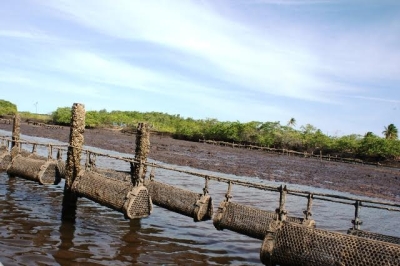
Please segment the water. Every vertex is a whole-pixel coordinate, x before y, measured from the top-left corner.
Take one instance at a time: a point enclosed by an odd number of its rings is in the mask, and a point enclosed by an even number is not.
[[[191,218],[154,206],[153,213],[147,218],[139,220],[125,220],[121,214],[83,198],[78,199],[77,218],[74,224],[61,221],[61,206],[64,184],[45,186],[19,178],[10,178],[4,173],[0,173],[0,262],[6,265],[140,265],[155,264],[228,265],[260,265],[259,254],[262,241],[238,234],[227,230],[217,231],[211,221],[195,223]],[[342,232],[346,232],[351,225],[354,212],[354,206],[320,201],[315,201],[313,205],[313,217],[316,221],[318,228]],[[400,237],[399,213],[380,210],[363,208],[361,212],[361,218],[364,222],[362,228],[371,231]],[[233,185],[233,201],[272,211],[278,206],[278,194]],[[204,183],[203,179],[174,172],[157,169],[155,173],[157,180],[201,193]],[[288,195],[287,205],[290,215],[301,217],[306,204],[306,199]],[[227,189],[227,184],[210,181],[209,190],[214,202],[214,210],[223,199]],[[98,156],[96,164],[100,167],[128,170],[129,164]],[[287,187],[318,192],[338,193],[337,192],[301,186],[289,185]],[[257,179],[218,174],[220,176],[256,182],[263,182]],[[23,138],[44,143],[58,143],[52,140],[22,136]],[[39,149],[39,153],[46,155],[47,149]],[[116,155],[133,157],[131,155],[106,152]],[[266,184],[280,184],[262,181]],[[352,195],[345,193],[339,193],[348,196]]]

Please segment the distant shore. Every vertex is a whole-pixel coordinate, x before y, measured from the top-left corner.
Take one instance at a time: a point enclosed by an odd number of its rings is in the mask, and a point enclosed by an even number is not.
[[[169,136],[155,135],[151,137],[151,148],[149,158],[170,164],[185,166],[236,175],[247,176],[284,183],[291,183],[352,193],[356,195],[373,197],[391,201],[400,202],[400,169],[348,164],[337,162],[320,161],[313,159],[272,154],[260,151],[218,146],[207,144],[173,139]],[[134,155],[135,145],[135,136],[125,134],[117,130],[105,129],[85,129],[85,145],[126,153]],[[30,124],[21,123],[21,133],[26,135],[54,139],[67,143],[69,139],[69,127],[48,128]],[[12,124],[0,124],[0,129],[12,132]]]

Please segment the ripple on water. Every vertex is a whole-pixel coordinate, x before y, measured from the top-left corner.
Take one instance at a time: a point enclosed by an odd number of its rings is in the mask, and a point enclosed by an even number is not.
[[[260,264],[259,255],[261,241],[226,230],[217,232],[211,221],[194,223],[193,219],[155,206],[151,216],[140,220],[126,221],[121,214],[82,198],[78,199],[77,219],[74,224],[61,221],[61,207],[64,182],[57,185],[43,186],[18,178],[10,178],[4,173],[0,173],[0,240],[1,262],[5,265],[66,265],[83,263],[87,265],[175,264],[210,265],[253,265]],[[354,206],[319,201],[314,201],[313,210],[313,217],[317,222],[317,227],[336,231],[345,232],[351,225],[354,213]],[[363,228],[376,232],[400,237],[398,218],[398,213],[362,208],[361,217],[364,222]],[[279,194],[234,186],[232,191],[233,201],[271,211],[278,207]],[[204,183],[203,179],[162,170],[156,170],[156,179],[160,181],[201,193]],[[209,189],[214,201],[214,210],[218,207],[228,189],[226,184],[210,181]],[[287,208],[292,216],[302,216],[302,212],[306,205],[306,199],[288,195]],[[128,170],[130,166],[119,162],[110,164],[103,160],[97,160],[98,166]],[[226,175],[220,175],[250,181],[255,179]],[[386,223],[380,223],[383,216]],[[313,187],[306,189],[316,191]]]

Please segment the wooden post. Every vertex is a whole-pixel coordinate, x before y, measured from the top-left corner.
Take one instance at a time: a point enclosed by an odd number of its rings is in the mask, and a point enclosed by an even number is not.
[[[131,164],[131,181],[134,186],[138,186],[143,184],[145,175],[147,170],[147,166],[143,164],[147,161],[147,157],[149,153],[150,147],[150,132],[148,124],[144,123],[139,123],[137,129],[136,138],[135,159],[138,163]]]
[[[362,205],[361,201],[357,200],[354,204],[355,208],[355,218],[356,219],[352,220],[353,226],[353,230],[360,230],[360,226],[362,225],[362,222],[359,216],[360,208]]]
[[[64,193],[62,213],[62,220],[75,221],[76,211],[77,195],[70,190],[75,179],[78,175],[81,169],[80,161],[81,159],[81,154],[84,141],[85,119],[85,113],[84,104],[74,103],[72,107],[71,114],[70,134],[68,151],[67,154],[67,159],[65,169],[65,180]]]
[[[61,160],[62,158],[62,150],[59,148],[58,147],[57,154],[57,160]]]
[[[13,120],[12,140],[11,145],[11,157],[14,158],[19,152],[20,142],[19,144],[20,136],[20,121],[21,123],[20,115],[17,113],[16,113]]]
[[[277,215],[278,213],[277,217],[279,221],[286,221],[287,212],[285,208],[286,198],[287,192],[287,188],[285,184],[285,186],[281,185],[279,188],[280,196],[279,205],[279,207],[280,208],[276,209]]]

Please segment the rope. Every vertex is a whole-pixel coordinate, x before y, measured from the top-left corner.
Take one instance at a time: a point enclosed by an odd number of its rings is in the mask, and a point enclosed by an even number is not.
[[[88,149],[82,149],[82,152],[86,153],[90,153],[96,156],[101,156],[131,163],[143,164],[145,166],[167,170],[199,177],[209,180],[225,183],[232,185],[236,185],[253,188],[261,190],[276,192],[280,192],[280,186],[274,186],[250,182],[242,181],[242,180],[226,178],[192,171],[184,170],[154,163],[145,162],[141,162],[132,158],[117,156],[99,152],[95,152]],[[341,203],[342,204],[353,205],[355,201],[361,201],[364,203],[369,203],[390,206],[395,208],[375,206],[371,205],[362,205],[365,207],[400,212],[400,208],[400,204],[383,201],[371,200],[360,200],[359,198],[344,196],[300,190],[292,189],[288,189],[286,194],[289,194],[301,197],[308,197],[311,193],[314,199],[331,202]],[[21,140],[15,142],[50,147],[59,147],[60,150],[68,150],[62,148],[80,148],[65,144],[45,144],[36,142],[32,142]],[[0,139],[10,140],[9,138],[0,136]],[[341,200],[353,201],[351,202],[346,202]]]

